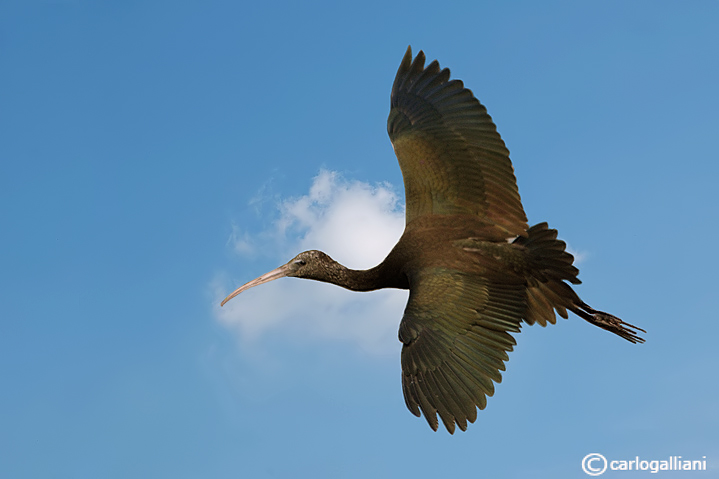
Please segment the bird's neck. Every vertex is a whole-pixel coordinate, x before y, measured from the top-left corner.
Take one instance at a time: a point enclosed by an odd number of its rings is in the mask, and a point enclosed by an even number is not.
[[[353,291],[370,291],[385,288],[389,288],[408,289],[408,284],[406,278],[400,273],[398,269],[393,268],[384,261],[377,266],[366,270],[356,270],[348,268],[336,262],[336,266],[329,271],[327,276],[322,278],[317,278],[318,280],[331,283]]]

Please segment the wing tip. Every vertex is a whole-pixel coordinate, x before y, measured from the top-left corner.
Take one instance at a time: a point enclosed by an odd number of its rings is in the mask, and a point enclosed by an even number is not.
[[[412,49],[411,45],[408,45],[408,46],[402,61],[402,64],[407,63],[411,63],[412,57]]]
[[[404,83],[423,71],[426,58],[425,53],[421,50],[413,57],[411,45],[408,45],[407,49],[403,57],[395,77],[395,79],[392,90],[392,97],[404,84]]]

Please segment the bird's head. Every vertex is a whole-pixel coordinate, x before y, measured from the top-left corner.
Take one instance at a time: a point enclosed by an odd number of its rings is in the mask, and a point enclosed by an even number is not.
[[[299,254],[287,263],[243,285],[230,294],[222,301],[221,306],[222,306],[231,299],[248,289],[282,277],[294,277],[312,279],[322,281],[327,281],[329,276],[337,263],[325,253],[315,250],[310,250]]]

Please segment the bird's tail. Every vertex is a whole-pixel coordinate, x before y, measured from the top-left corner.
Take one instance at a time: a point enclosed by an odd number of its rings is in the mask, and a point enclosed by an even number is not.
[[[629,324],[610,314],[596,310],[584,303],[566,281],[576,285],[582,283],[577,277],[579,270],[572,264],[574,259],[572,255],[565,251],[566,245],[563,241],[557,239],[557,231],[549,228],[547,223],[541,223],[528,228],[528,236],[515,238],[514,243],[525,246],[532,256],[531,275],[528,282],[527,305],[525,320],[530,325],[536,322],[543,326],[556,323],[555,311],[563,318],[568,318],[567,310],[571,311],[592,324],[612,332],[633,343],[645,342],[638,334],[646,331],[636,326]]]

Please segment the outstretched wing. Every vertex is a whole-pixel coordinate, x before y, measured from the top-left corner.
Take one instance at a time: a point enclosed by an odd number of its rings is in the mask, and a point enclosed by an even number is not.
[[[410,278],[410,297],[399,329],[399,338],[404,345],[402,351],[402,384],[405,401],[411,412],[419,417],[421,412],[434,430],[438,428],[437,413],[449,432],[453,434],[456,423],[462,431],[477,418],[476,408],[485,409],[486,397],[494,394],[494,382],[501,382],[501,372],[505,369],[504,363],[516,342],[509,332],[519,332],[521,319],[526,307],[525,286],[519,282],[501,284],[452,270],[431,267]]]
[[[391,95],[391,108],[388,120],[388,131],[403,174],[406,196],[406,223],[419,216],[433,214],[473,214],[482,216],[507,230],[508,236],[526,235],[527,219],[522,207],[508,151],[486,110],[460,80],[450,80],[449,68],[441,69],[436,60],[424,68],[425,56],[421,50],[412,62],[411,46],[405,54],[396,76]]]

